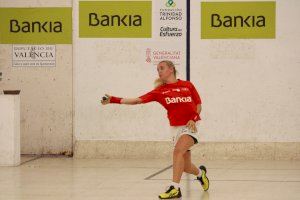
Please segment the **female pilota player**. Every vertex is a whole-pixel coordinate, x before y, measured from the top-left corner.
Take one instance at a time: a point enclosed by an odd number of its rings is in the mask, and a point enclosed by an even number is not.
[[[199,95],[193,84],[189,81],[184,81],[176,78],[176,70],[174,64],[170,61],[162,61],[157,65],[157,69],[159,77],[155,82],[156,88],[148,93],[137,98],[123,98],[107,95],[102,99],[101,103],[104,105],[111,103],[132,105],[151,102],[151,101],[155,101],[161,104],[167,111],[170,124],[170,128],[174,145],[173,156],[173,179],[165,192],[159,195],[159,199],[172,199],[181,197],[180,184],[181,177],[184,172],[195,175],[201,184],[205,192],[209,189],[209,180],[206,175],[207,172],[205,166],[200,166],[199,169],[191,162],[191,153],[190,151],[191,147],[198,143],[198,130],[201,108],[201,100]]]

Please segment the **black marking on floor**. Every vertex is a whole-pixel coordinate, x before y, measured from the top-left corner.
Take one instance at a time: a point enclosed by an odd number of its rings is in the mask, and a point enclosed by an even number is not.
[[[145,180],[149,180],[154,177],[158,175],[171,168],[172,168],[173,165],[171,165],[167,167],[149,176],[144,179]]]
[[[41,158],[43,156],[41,155],[40,155],[36,157],[26,161],[22,162],[20,165],[26,164],[27,163]]]

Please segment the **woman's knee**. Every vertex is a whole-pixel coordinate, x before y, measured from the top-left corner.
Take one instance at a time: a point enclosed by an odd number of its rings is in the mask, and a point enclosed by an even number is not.
[[[176,147],[175,147],[173,151],[173,156],[184,156],[184,155],[186,152],[186,150],[182,148]]]

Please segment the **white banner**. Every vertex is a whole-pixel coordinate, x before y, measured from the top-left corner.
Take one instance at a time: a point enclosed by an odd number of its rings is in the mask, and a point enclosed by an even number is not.
[[[13,45],[12,48],[12,55],[13,53],[12,60],[12,66],[15,67],[55,67],[56,63],[56,50],[55,45]]]

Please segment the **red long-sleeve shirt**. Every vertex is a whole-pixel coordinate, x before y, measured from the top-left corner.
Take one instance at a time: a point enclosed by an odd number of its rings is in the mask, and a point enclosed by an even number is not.
[[[155,101],[159,103],[167,110],[168,116],[169,121],[171,126],[179,126],[186,125],[189,120],[197,121],[201,119],[197,111],[197,105],[202,103],[199,95],[193,84],[189,81],[183,81],[179,79],[176,83],[164,84],[146,94],[139,97],[142,101],[142,103],[147,103],[153,101]]]

